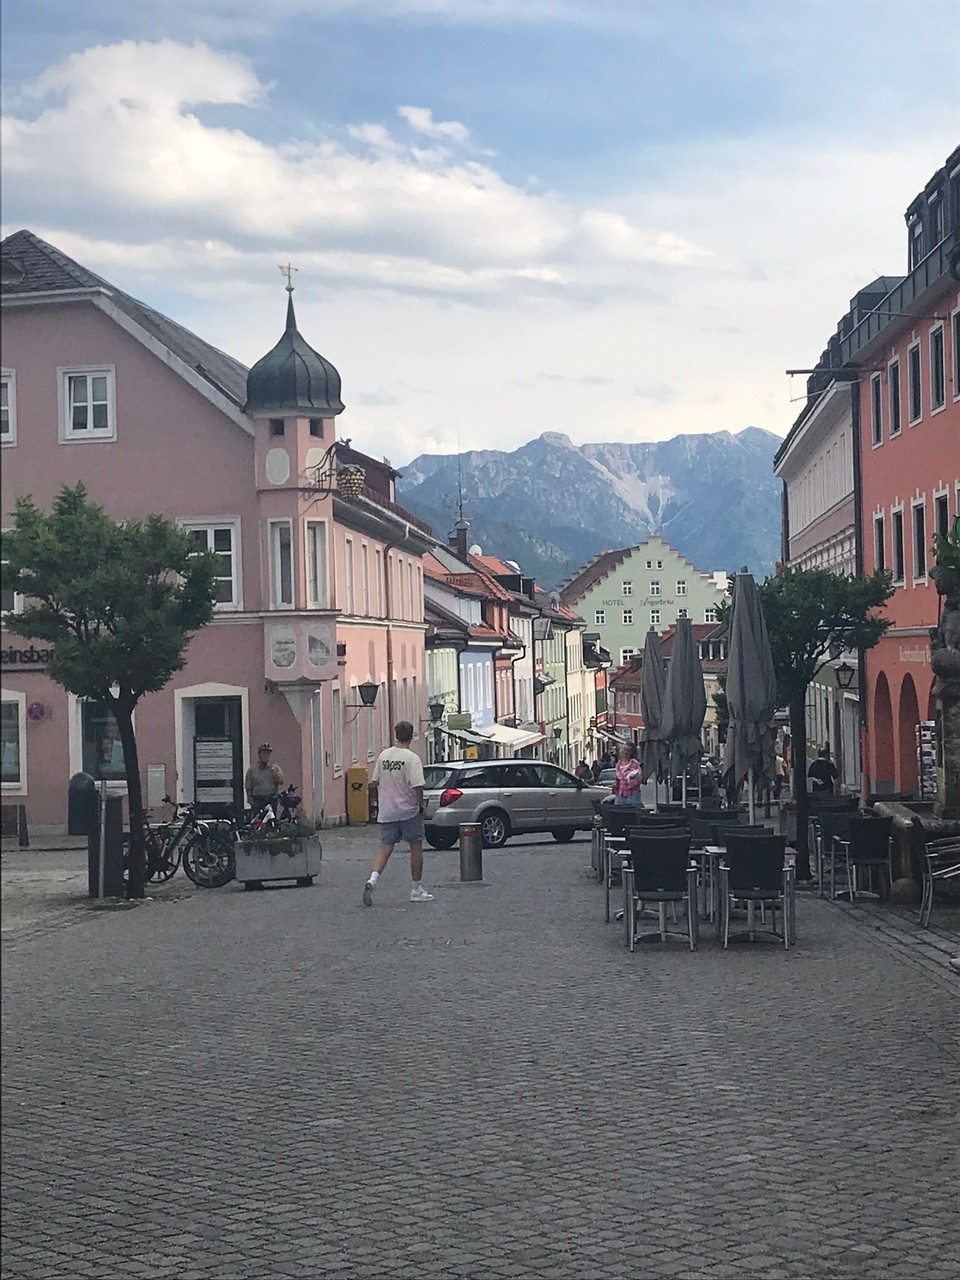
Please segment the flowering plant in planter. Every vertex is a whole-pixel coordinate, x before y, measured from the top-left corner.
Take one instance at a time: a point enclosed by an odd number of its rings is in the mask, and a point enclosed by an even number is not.
[[[236,879],[248,888],[260,888],[265,881],[282,880],[295,880],[298,885],[310,885],[319,871],[322,851],[315,829],[303,820],[249,832],[238,843],[236,849]]]

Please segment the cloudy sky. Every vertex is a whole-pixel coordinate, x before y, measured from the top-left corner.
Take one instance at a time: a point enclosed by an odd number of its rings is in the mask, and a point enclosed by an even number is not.
[[[249,364],[271,346],[281,331],[285,300],[278,263],[293,262],[300,331],[341,370],[346,408],[340,428],[357,446],[401,464],[426,451],[492,447],[511,449],[546,430],[566,432],[575,442],[650,439],[755,425],[786,433],[804,387],[783,370],[814,363],[853,293],[876,275],[904,270],[904,208],[956,144],[960,114],[956,53],[957,0],[929,0],[906,15],[902,0],[162,0],[4,0],[3,234],[25,226]]]

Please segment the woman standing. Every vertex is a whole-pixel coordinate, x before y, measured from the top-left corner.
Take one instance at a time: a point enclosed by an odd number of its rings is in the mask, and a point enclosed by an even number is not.
[[[632,744],[624,744],[619,750],[619,759],[616,766],[616,776],[614,790],[614,806],[638,806],[642,803],[640,790],[643,780],[641,765],[637,757],[637,747]]]

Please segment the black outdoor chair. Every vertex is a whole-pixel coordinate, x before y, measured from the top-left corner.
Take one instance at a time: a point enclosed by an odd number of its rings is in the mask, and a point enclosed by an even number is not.
[[[712,830],[711,835],[712,843],[717,846],[724,846],[729,833],[738,834],[746,833],[757,834],[769,834],[769,828],[762,824],[744,824],[724,822],[715,822],[711,824]]]
[[[732,833],[727,837],[726,854],[720,865],[720,929],[725,949],[729,946],[731,909],[736,902],[746,903],[747,927],[745,937],[754,942],[759,932],[770,934],[788,948],[795,940],[795,880],[793,868],[785,863],[785,837],[768,833]],[[757,928],[756,909],[758,905],[772,912],[769,926],[762,920],[762,928]],[[782,927],[777,928],[777,914],[779,909]]]
[[[624,837],[629,826],[635,825],[637,818],[647,812],[641,806],[615,806],[611,804],[603,804],[602,811],[603,829],[609,835],[617,837]]]
[[[859,882],[861,873],[869,873],[872,882],[874,872],[878,873],[877,896],[882,899],[889,897],[892,880],[891,847],[893,817],[852,814],[848,816],[845,837],[835,836],[829,853],[830,871],[830,897],[838,896],[835,886],[837,860],[843,860],[846,882],[846,891],[853,902],[861,891]]]
[[[934,903],[934,893],[936,885],[954,881],[960,883],[960,837],[953,836],[926,842],[925,846],[923,866],[923,889],[919,922],[921,927],[928,928]]]
[[[681,828],[685,831],[689,829],[690,818],[680,813],[650,813],[638,813],[630,824],[630,828],[641,828],[645,830],[657,830],[669,828]]]
[[[821,897],[825,895],[827,879],[825,872],[828,864],[830,879],[830,897],[834,896],[835,885],[834,881],[836,864],[835,860],[843,842],[847,840],[851,822],[857,816],[855,808],[827,806],[822,808],[816,815],[813,821],[814,847],[816,856],[817,868],[818,892]]]
[[[669,937],[685,937],[691,950],[695,950],[698,942],[697,869],[689,858],[690,834],[671,835],[645,834],[628,837],[629,861],[625,866],[627,935],[629,949],[633,951],[637,942],[654,941],[667,941]],[[687,919],[686,935],[668,929],[666,911],[668,903],[685,903]],[[658,906],[658,926],[657,932],[639,935],[635,925],[645,903]]]

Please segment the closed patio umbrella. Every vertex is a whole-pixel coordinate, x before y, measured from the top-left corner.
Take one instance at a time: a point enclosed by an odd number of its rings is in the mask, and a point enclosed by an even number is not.
[[[777,686],[767,627],[753,575],[744,572],[735,576],[728,649],[728,667],[726,691],[729,714],[729,724],[724,756],[724,774],[731,774],[737,786],[747,777],[749,788],[749,819],[753,823],[755,810],[754,787],[756,778],[772,776],[774,763],[772,719],[777,706]]]
[[[706,696],[701,665],[696,651],[690,619],[681,616],[677,621],[665,686],[663,715],[661,721],[661,738],[669,747],[672,769],[680,768],[682,803],[686,805],[686,772],[689,764],[698,762],[701,754],[700,733],[706,710]]]
[[[665,691],[666,673],[659,635],[652,627],[647,634],[644,645],[641,680],[640,703],[643,726],[640,732],[641,758],[645,779],[654,779],[655,806],[658,801],[657,784],[664,774],[667,758],[667,750],[661,738],[661,724]]]

